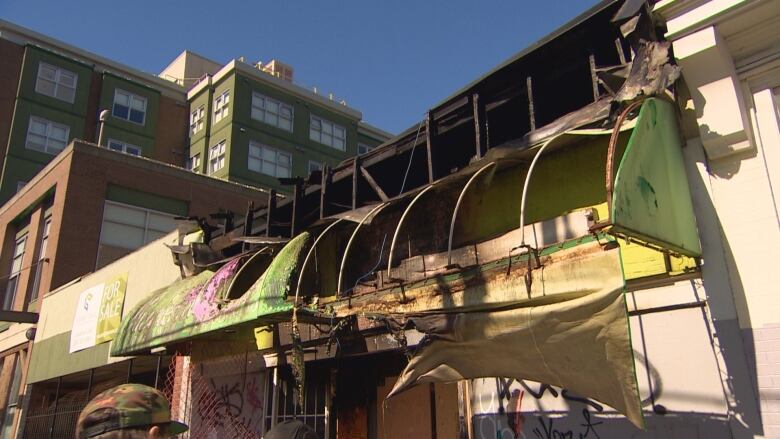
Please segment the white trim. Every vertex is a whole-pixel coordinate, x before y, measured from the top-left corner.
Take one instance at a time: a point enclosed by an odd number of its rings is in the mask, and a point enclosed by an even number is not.
[[[78,75],[74,72],[58,66],[47,63],[39,60],[36,78],[35,91],[40,94],[69,103],[74,104],[77,90]],[[72,95],[70,99],[66,99],[58,95],[60,89],[72,90]],[[41,73],[44,68],[49,69],[54,71],[54,78],[47,78],[42,76]],[[68,85],[63,83],[62,78],[68,74],[73,77],[73,85]],[[47,92],[42,86],[42,81],[54,84],[51,93]]]
[[[150,238],[150,232],[156,232],[159,234],[167,234],[175,230],[175,226],[169,230],[162,230],[158,228],[153,228],[150,223],[150,215],[156,215],[173,221],[176,215],[169,213],[147,208],[109,200],[104,200],[104,206],[101,224],[101,231],[99,241],[100,245],[107,245],[132,250],[139,248],[159,238],[155,237]],[[111,243],[105,241],[106,237],[106,232],[105,227],[106,223],[117,225],[130,228],[141,229],[143,226],[142,233],[142,243],[136,247],[129,247],[115,244],[116,242]],[[113,219],[106,219],[106,208],[112,205],[129,210],[135,210],[144,215],[144,224],[141,226],[131,222],[123,222]]]
[[[114,99],[112,103],[112,109],[111,111],[112,117],[141,126],[145,126],[146,115],[147,115],[148,102],[147,98],[120,88],[115,88]],[[127,109],[127,116],[123,117],[116,114],[117,99],[118,95],[126,95],[128,100]],[[138,122],[131,119],[132,111],[142,111],[142,121]],[[136,100],[142,102],[143,110],[139,110],[133,107],[133,101]],[[122,107],[126,105],[118,104]]]
[[[226,163],[226,139],[224,139],[209,148],[208,157],[208,163],[207,161],[208,168],[207,173],[210,175],[224,168]]]
[[[70,126],[62,124],[37,116],[31,115],[28,124],[27,134],[25,140],[25,148],[35,151],[55,155],[64,150],[68,143]],[[52,128],[57,128],[65,132],[65,139],[52,138]],[[46,125],[43,133],[33,132],[32,129],[34,123]],[[40,138],[43,143],[31,143],[30,135]],[[62,142],[62,147],[51,146],[52,140],[56,142]]]
[[[234,71],[238,71],[247,75],[254,79],[271,86],[322,106],[329,110],[342,114],[352,119],[362,120],[362,112],[324,97],[298,85],[263,72],[245,63],[234,59],[207,80],[203,80],[187,92],[188,101],[192,99],[207,86],[218,83],[222,79]]]
[[[322,117],[310,113],[309,139],[316,142],[330,147],[340,151],[346,151],[347,143],[347,132],[345,127]],[[343,145],[339,146],[336,144],[339,139]],[[343,136],[337,136],[339,130]]]
[[[230,89],[225,90],[219,95],[214,98],[213,105],[213,109],[212,126],[216,124],[225,118],[229,116],[230,96]]]
[[[278,178],[291,178],[293,162],[291,153],[254,141],[250,141],[248,148],[248,157],[247,168],[251,171],[260,173]],[[285,165],[280,159],[285,157],[287,162]]]
[[[110,138],[109,137],[106,144],[106,148],[110,149],[114,151],[120,152],[131,155],[137,156],[141,156],[143,151],[141,147],[136,145]],[[112,147],[112,143],[120,147],[118,149]],[[137,153],[129,152],[133,149],[137,150]]]
[[[189,129],[190,136],[193,136],[204,128],[205,128],[205,105],[200,105],[199,107],[191,111],[190,116],[190,131]]]
[[[293,106],[255,91],[253,91],[250,106],[250,116],[252,119],[288,132],[293,132],[294,128],[294,110]],[[289,127],[282,126],[282,121],[289,121]],[[276,106],[276,112],[273,111],[272,106]],[[289,112],[289,119],[284,113]],[[256,118],[256,112],[258,113]]]
[[[22,45],[28,44],[37,45],[46,50],[53,51],[82,64],[93,65],[96,71],[114,71],[128,76],[132,79],[159,90],[169,96],[179,100],[186,100],[186,89],[170,81],[165,80],[156,76],[71,45],[13,23],[0,19],[0,38]]]

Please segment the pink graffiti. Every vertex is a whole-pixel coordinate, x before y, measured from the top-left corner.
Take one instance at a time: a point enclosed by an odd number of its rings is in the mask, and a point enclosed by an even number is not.
[[[240,257],[229,262],[219,269],[205,285],[199,290],[199,294],[195,299],[192,308],[192,312],[196,320],[200,322],[213,318],[218,312],[218,300],[217,293],[224,288],[229,281],[233,278],[237,271],[241,261]]]

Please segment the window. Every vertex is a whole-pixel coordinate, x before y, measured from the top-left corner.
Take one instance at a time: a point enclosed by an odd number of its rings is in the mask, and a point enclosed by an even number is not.
[[[375,148],[366,144],[360,143],[358,143],[358,155],[362,155],[367,153],[373,149]]]
[[[114,117],[144,126],[147,103],[146,98],[142,97],[120,89],[116,89],[115,94],[112,113]]]
[[[162,237],[176,229],[175,216],[165,213],[143,208],[110,201],[105,201],[100,243],[106,245],[133,250]]]
[[[26,185],[29,182],[23,181],[17,181],[17,185],[16,190],[17,193],[23,189]]]
[[[50,121],[46,119],[31,115],[29,123],[25,146],[28,149],[51,154],[57,154],[65,148],[69,137],[69,126]]]
[[[198,132],[203,129],[204,125],[205,107],[201,106],[194,110],[193,110],[191,114],[190,127],[190,131],[192,135],[196,134]]]
[[[8,401],[6,405],[5,413],[2,420],[2,430],[0,430],[0,435],[3,439],[12,437],[15,424],[15,420],[21,398],[19,394],[22,370],[20,358],[26,351],[21,351],[18,353],[4,357],[9,358],[13,355],[13,372],[10,389],[8,395]]]
[[[222,140],[222,141],[215,145],[210,148],[209,152],[208,173],[211,174],[221,169],[225,166],[226,144],[226,140]]]
[[[310,160],[309,159],[308,166],[308,173],[310,174],[313,172],[322,170],[322,163],[316,161]]]
[[[113,139],[108,139],[108,148],[115,151],[122,152],[128,154],[137,156],[141,156],[141,148],[137,146],[123,142]]]
[[[200,154],[196,154],[195,156],[189,158],[188,160],[187,167],[190,171],[197,172],[199,171],[201,163],[201,159]]]
[[[5,294],[2,305],[4,310],[12,310],[17,289],[23,261],[27,239],[27,234],[25,233],[16,240],[13,253],[11,267],[7,282]]]
[[[49,234],[51,226],[51,217],[47,217],[44,221],[44,226],[43,224],[39,247],[38,258],[35,268],[33,285],[30,297],[31,301],[36,299],[38,296],[42,271],[46,257]]]
[[[291,166],[292,162],[290,154],[255,142],[250,142],[249,149],[248,168],[253,171],[269,175],[275,177],[291,177]]]
[[[251,117],[256,120],[260,121],[287,131],[293,131],[293,110],[292,106],[286,104],[258,93],[253,93],[252,100]]]
[[[43,62],[39,62],[36,84],[35,88],[36,92],[68,102],[73,103],[75,98],[77,79],[77,75],[73,72]]]
[[[310,139],[342,151],[346,151],[346,132],[344,127],[324,119],[312,115],[310,119]]]
[[[215,124],[224,118],[228,116],[230,99],[229,90],[226,90],[214,100],[214,113],[213,124]]]

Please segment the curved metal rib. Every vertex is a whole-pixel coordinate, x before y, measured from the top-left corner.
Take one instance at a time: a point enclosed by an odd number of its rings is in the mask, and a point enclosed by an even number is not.
[[[345,249],[342,259],[340,267],[337,288],[337,296],[341,295],[342,287],[343,273],[345,266],[346,261],[351,245],[355,237],[367,218],[371,216],[373,213],[387,205],[387,203],[381,203],[375,207],[361,219],[361,220],[357,225],[350,238]]]
[[[460,205],[465,194],[472,183],[480,174],[489,168],[496,165],[496,162],[491,162],[481,168],[472,175],[463,188],[458,198],[453,213],[449,233],[447,257],[448,262],[447,265],[451,265],[451,260],[452,256],[451,253],[455,223]]]
[[[538,160],[545,149],[549,145],[560,136],[566,133],[561,133],[550,138],[542,145],[535,155],[529,167],[524,183],[521,201],[520,220],[521,243],[520,246],[525,245],[525,232],[524,228],[525,224],[525,208],[528,189],[533,170]]]
[[[426,187],[415,196],[410,203],[406,208],[403,213],[394,232],[391,242],[390,248],[390,252],[388,258],[388,264],[387,273],[388,277],[390,277],[392,262],[393,255],[397,239],[401,228],[403,224],[408,213],[421,196],[434,187],[434,183]]]
[[[335,221],[329,225],[319,234],[310,248],[303,262],[299,275],[298,281],[296,287],[295,299],[294,304],[297,305],[302,281],[308,262],[316,247],[322,237],[327,234],[329,230],[339,223],[344,219],[340,218]]]

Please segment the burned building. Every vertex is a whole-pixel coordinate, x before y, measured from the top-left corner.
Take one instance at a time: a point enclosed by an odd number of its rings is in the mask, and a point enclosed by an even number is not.
[[[711,243],[719,239],[696,168],[695,124],[689,103],[691,98],[660,20],[647,3],[605,1],[431,108],[424,120],[369,153],[311,174],[308,179],[282,179],[294,189],[292,197],[247,215],[233,230],[205,239],[195,224],[171,247],[183,278],[149,294],[126,312],[111,346],[111,356],[172,355],[170,379],[161,385],[170,395],[176,416],[191,423],[190,437],[258,437],[278,422],[298,417],[324,437],[618,437],[660,434],[665,437],[750,437],[763,431],[740,334],[711,315],[729,306],[723,292],[718,256]]]

